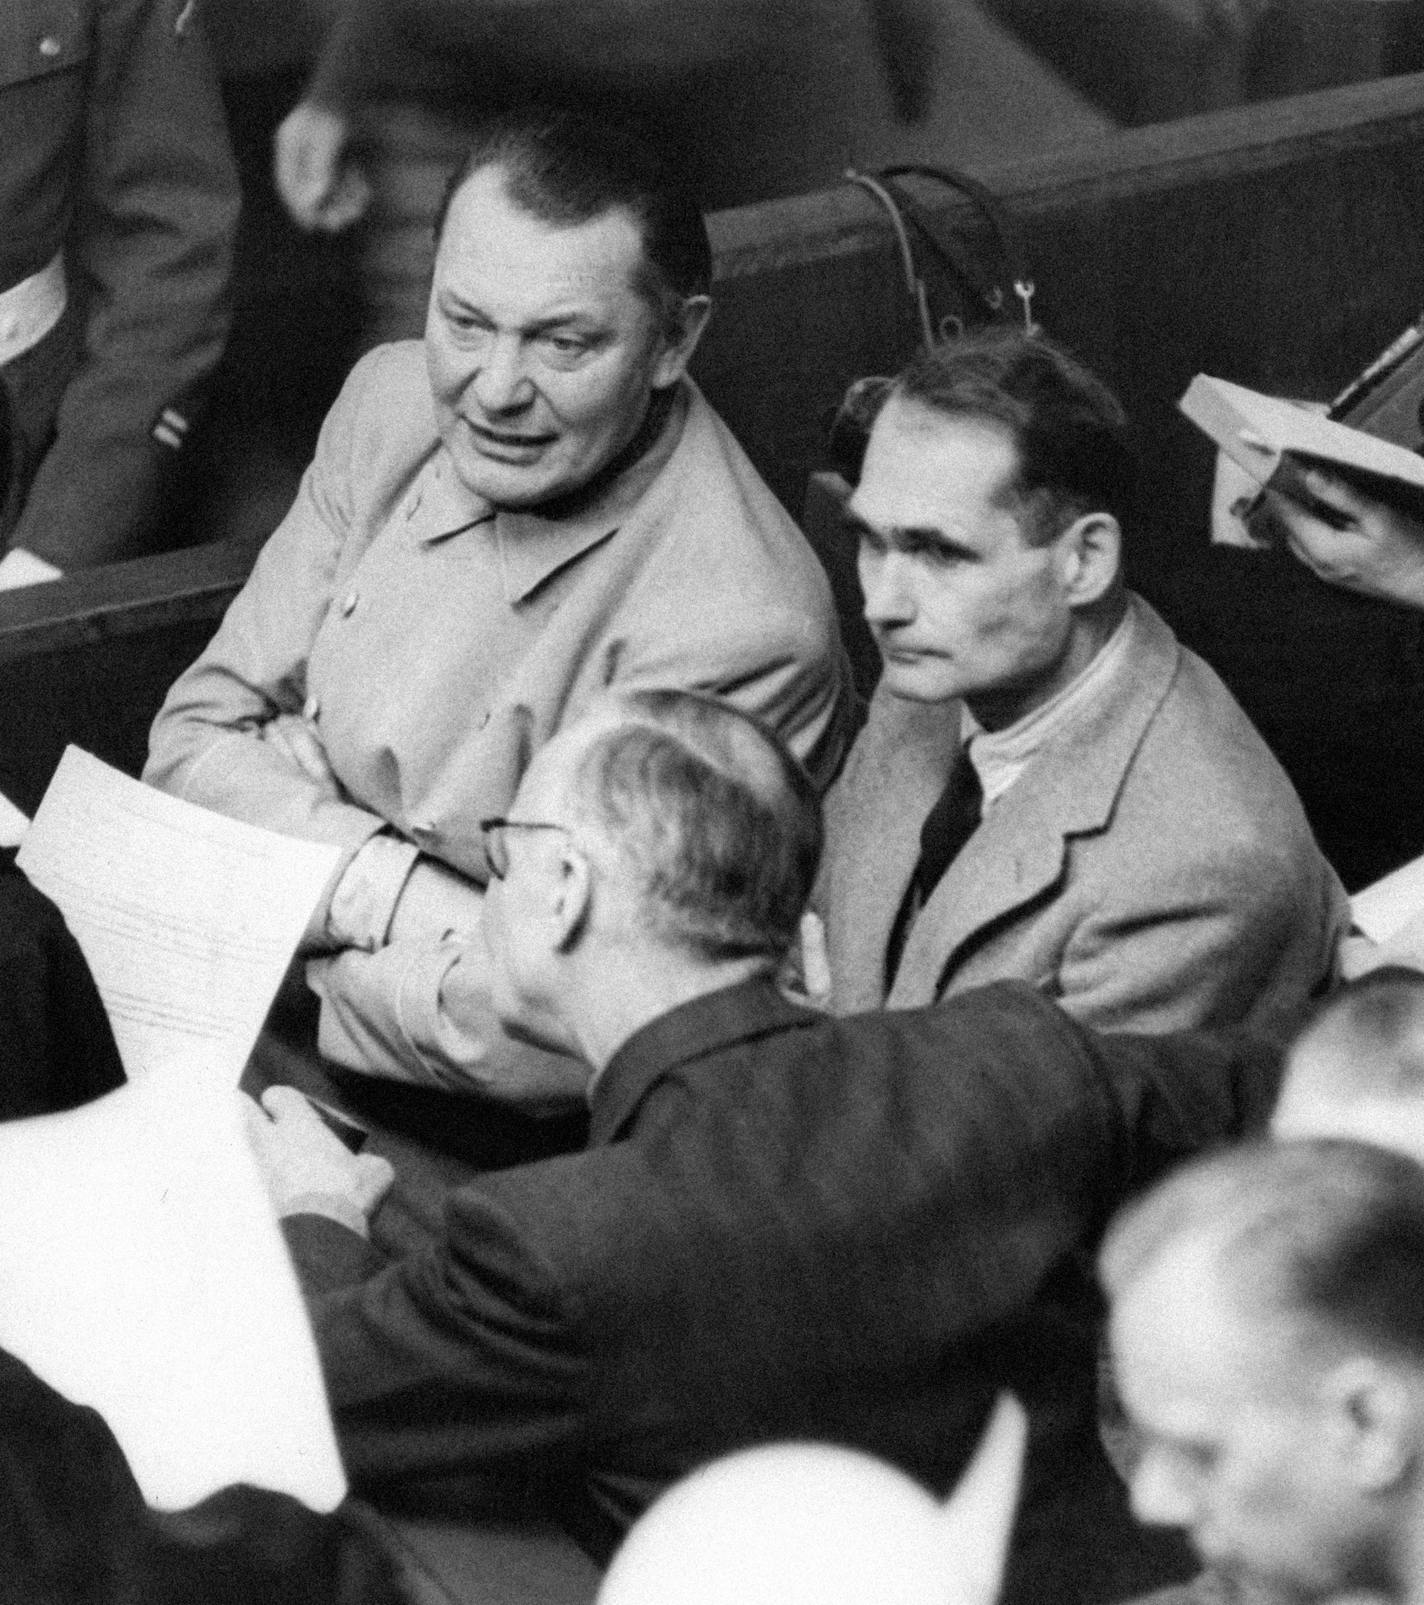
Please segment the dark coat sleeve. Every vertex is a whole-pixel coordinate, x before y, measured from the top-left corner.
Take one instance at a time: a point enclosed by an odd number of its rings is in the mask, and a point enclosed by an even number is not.
[[[766,42],[768,8],[731,0],[479,0],[349,0],[329,34],[307,92],[308,98],[351,113],[372,101],[468,99],[472,73],[483,101],[505,102],[532,91],[547,99],[631,93],[635,102],[667,81],[683,82],[749,58]]]
[[[1246,1029],[1186,1032],[1157,1036],[1092,1034],[1078,1026],[1092,1041],[1094,1055],[1111,1089],[1119,1117],[1118,1150],[1108,1202],[1112,1209],[1183,1161],[1199,1153],[1266,1130],[1281,1078],[1285,1054],[1280,1040]]]
[[[24,1117],[73,1108],[123,1084],[125,1078],[109,1023],[83,956],[55,906],[32,886],[15,866],[13,852],[0,853],[0,1119]]]
[[[388,1260],[354,1233],[318,1216],[294,1216],[283,1225],[305,1289],[343,1455],[354,1487],[403,1508],[440,1511],[517,1508],[556,1481],[575,1458],[584,1420],[585,1358],[569,1293],[512,1212],[501,1206],[497,1187],[472,1182],[451,1195],[441,1236],[423,1251]]]
[[[190,5],[181,0],[96,0],[80,193],[67,245],[70,274],[84,315],[83,358],[60,403],[56,436],[32,486],[12,542],[66,570],[138,554],[177,454],[154,430],[181,440],[183,428],[162,425],[165,408],[190,420],[201,385],[220,355],[227,328],[227,289],[238,209],[237,184],[216,79]]]
[[[116,1440],[96,1411],[74,1405],[47,1385],[14,1356],[0,1349],[0,1593],[8,1600],[97,1602],[121,1599],[120,1584],[129,1572],[143,1535],[146,1513],[142,1497]]]

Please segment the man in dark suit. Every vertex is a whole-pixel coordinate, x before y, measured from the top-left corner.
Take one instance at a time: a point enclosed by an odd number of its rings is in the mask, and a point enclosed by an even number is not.
[[[1006,1599],[1107,1601],[1189,1569],[1184,1551],[1134,1530],[1095,1437],[1094,1294],[1079,1261],[1119,1198],[1173,1159],[1256,1118],[1275,1087],[1275,1052],[1242,1040],[1094,1038],[1029,987],[1003,984],[928,1010],[838,1020],[786,1002],[771,980],[795,933],[821,841],[811,784],[758,723],[702,696],[655,691],[612,700],[539,751],[506,819],[485,822],[493,879],[483,915],[496,1008],[509,1027],[592,1065],[587,1150],[479,1176],[451,1193],[439,1233],[425,1246],[392,1258],[365,1234],[391,1176],[385,1160],[348,1154],[293,1091],[275,1088],[252,1118],[254,1138],[307,1288],[339,1436],[356,1486],[407,1506],[464,1510],[532,1491],[603,1548],[661,1487],[715,1453],[785,1436],[838,1441],[888,1458],[941,1492],[954,1483],[999,1389],[1010,1386],[1029,1407],[1033,1441]]]

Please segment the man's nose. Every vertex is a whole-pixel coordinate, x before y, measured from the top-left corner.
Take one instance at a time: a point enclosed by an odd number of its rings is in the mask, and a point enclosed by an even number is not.
[[[500,335],[489,341],[472,376],[471,387],[481,408],[489,413],[507,412],[523,408],[532,399],[533,387],[525,368],[522,344],[516,335]]]
[[[1134,1514],[1143,1524],[1191,1529],[1197,1518],[1197,1499],[1194,1479],[1176,1458],[1149,1447],[1142,1454],[1131,1476],[1131,1505]]]
[[[913,588],[905,559],[899,553],[873,553],[862,550],[857,567],[864,600],[864,616],[871,626],[902,624],[909,621],[915,612]]]

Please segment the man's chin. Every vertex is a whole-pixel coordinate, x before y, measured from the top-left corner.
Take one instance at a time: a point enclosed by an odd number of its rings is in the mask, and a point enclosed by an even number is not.
[[[496,507],[513,511],[531,509],[556,497],[565,490],[558,475],[544,462],[521,463],[503,462],[469,453],[456,462],[457,474],[466,489]]]
[[[882,683],[886,691],[904,700],[928,704],[946,703],[961,695],[961,689],[955,682],[924,663],[906,664],[882,659]]]

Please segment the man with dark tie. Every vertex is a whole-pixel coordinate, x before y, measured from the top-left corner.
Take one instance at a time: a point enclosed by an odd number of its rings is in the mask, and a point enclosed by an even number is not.
[[[849,508],[867,617],[884,666],[866,725],[828,802],[828,847],[814,903],[824,922],[832,1005],[838,1012],[921,1004],[995,979],[1028,979],[1094,1027],[1155,1031],[1293,1016],[1329,980],[1344,916],[1343,892],[1318,849],[1291,783],[1222,682],[1122,580],[1121,547],[1135,476],[1126,423],[1116,399],[1072,357],[1043,338],[992,330],[919,357],[885,392]]]

